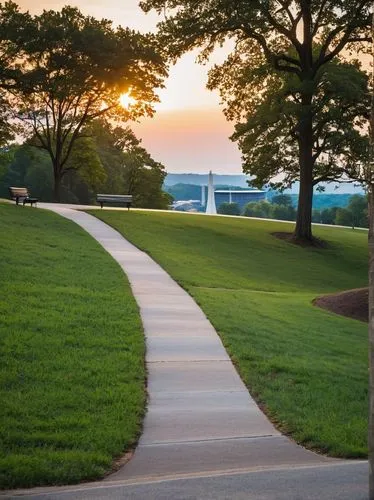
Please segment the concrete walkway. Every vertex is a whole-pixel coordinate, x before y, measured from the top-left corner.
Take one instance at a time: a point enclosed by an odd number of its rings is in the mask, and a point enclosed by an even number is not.
[[[109,481],[167,477],[184,474],[248,470],[262,468],[324,464],[328,465],[336,461],[317,455],[298,446],[277,431],[255,404],[232,364],[216,332],[201,310],[188,294],[158,265],[149,257],[126,240],[117,232],[99,220],[83,212],[59,205],[44,206],[77,223],[93,236],[120,265],[128,277],[136,300],[140,308],[146,338],[149,403],[143,433],[133,457],[124,467],[107,479]]]

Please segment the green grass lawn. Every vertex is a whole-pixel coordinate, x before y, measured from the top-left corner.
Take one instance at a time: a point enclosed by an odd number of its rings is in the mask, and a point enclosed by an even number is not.
[[[0,205],[0,468],[0,487],[7,488],[36,485],[70,483],[102,477],[111,468],[113,459],[134,445],[140,433],[145,401],[144,343],[138,310],[123,272],[108,254],[86,233],[73,223],[41,209]]]
[[[328,249],[302,248],[277,239],[269,233],[276,231],[292,231],[292,225],[258,220],[197,216],[172,213],[93,211],[95,215],[116,228],[141,249],[145,250],[171,274],[198,302],[221,336],[225,345],[251,392],[281,429],[306,446],[340,457],[364,457],[367,453],[367,415],[368,411],[367,354],[367,324],[341,317],[313,306],[311,302],[315,296],[367,285],[367,232],[348,229],[315,227],[314,234],[330,243]]]

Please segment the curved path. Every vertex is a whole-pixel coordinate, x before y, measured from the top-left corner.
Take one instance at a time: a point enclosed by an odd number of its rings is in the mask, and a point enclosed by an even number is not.
[[[336,461],[315,454],[300,447],[278,432],[259,409],[239,377],[216,332],[201,310],[188,294],[153,260],[126,240],[116,231],[94,217],[83,212],[62,206],[42,204],[44,206],[77,223],[96,239],[113,258],[119,263],[129,279],[135,299],[138,303],[146,337],[149,402],[142,435],[133,458],[117,472],[109,476],[106,481],[169,477],[196,473],[234,471],[290,466],[329,464]]]

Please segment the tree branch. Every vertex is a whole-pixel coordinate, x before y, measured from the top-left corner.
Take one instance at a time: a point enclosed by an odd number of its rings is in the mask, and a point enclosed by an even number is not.
[[[300,61],[296,59],[286,55],[279,55],[272,52],[269,48],[268,43],[265,37],[261,34],[256,32],[248,27],[242,26],[241,28],[244,33],[250,38],[252,38],[258,42],[262,49],[264,53],[266,60],[276,69],[301,75],[300,65]],[[290,63],[296,66],[285,65],[281,65],[279,62],[283,60]]]
[[[324,12],[323,12],[326,5],[329,0],[322,0],[314,25],[312,32],[312,37],[314,38],[317,34],[319,30],[322,26],[320,24],[322,17]]]
[[[352,34],[356,28],[365,26],[358,22],[358,17],[364,7],[368,4],[368,0],[362,0],[353,13],[349,17],[350,21],[346,24],[340,24],[328,34],[321,48],[319,57],[315,63],[313,68],[315,72],[324,64],[332,59],[341,52],[350,39]],[[344,34],[333,50],[326,54],[330,46],[338,35],[344,31],[345,30]]]
[[[288,29],[275,19],[270,13],[269,9],[267,8],[266,8],[262,10],[270,25],[289,40],[294,46],[298,52],[301,48],[301,45],[298,39],[297,40],[296,31],[295,34],[293,29],[294,28]]]

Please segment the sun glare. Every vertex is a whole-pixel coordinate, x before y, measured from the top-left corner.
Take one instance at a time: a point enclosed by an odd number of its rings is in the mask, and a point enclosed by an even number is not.
[[[135,104],[136,100],[131,96],[131,92],[130,91],[128,92],[120,95],[120,102],[121,106],[127,109],[131,107],[131,106]]]

